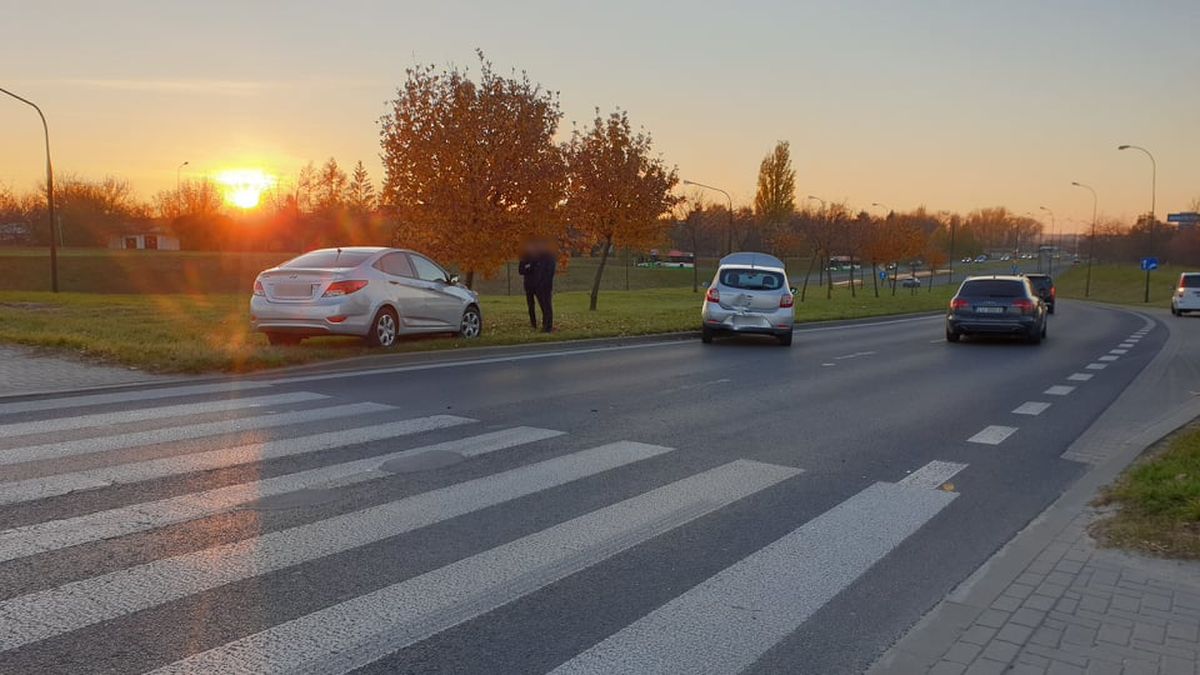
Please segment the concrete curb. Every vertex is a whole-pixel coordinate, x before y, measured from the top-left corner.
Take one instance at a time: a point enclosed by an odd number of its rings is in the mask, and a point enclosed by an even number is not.
[[[1181,350],[1183,338],[1171,324],[1142,311],[1120,308],[1165,327],[1171,333],[1160,351],[1127,388],[1065,452],[1064,457],[1093,456],[1104,457],[1062,494],[1059,498],[1015,536],[920,620],[866,671],[873,674],[926,672],[1051,542],[1082,513],[1100,488],[1110,483],[1147,448],[1200,415],[1200,397],[1181,402],[1148,422],[1133,423],[1130,410],[1146,409],[1147,393],[1157,388]]]

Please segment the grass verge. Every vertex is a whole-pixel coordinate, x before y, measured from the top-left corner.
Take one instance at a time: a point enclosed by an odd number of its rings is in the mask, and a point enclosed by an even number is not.
[[[1094,301],[1150,307],[1169,307],[1170,299],[1181,272],[1193,270],[1175,266],[1166,266],[1152,272],[1150,276],[1150,302],[1145,304],[1145,274],[1134,262],[1123,265],[1093,265],[1090,293],[1086,298]],[[1086,263],[1071,266],[1066,272],[1056,276],[1057,293],[1061,297],[1084,299],[1087,280]]]
[[[1119,508],[1113,517],[1097,522],[1093,527],[1093,534],[1107,545],[1141,551],[1165,557],[1200,559],[1200,423],[1194,423],[1159,443],[1127,470],[1113,485],[1108,487],[1097,501],[1097,505],[1115,505]]]
[[[354,338],[314,338],[297,347],[270,347],[263,336],[249,330],[247,294],[179,295],[117,295],[0,291],[0,341],[76,354],[89,360],[116,363],[155,372],[193,373],[212,372],[242,372],[342,358],[371,353]],[[602,292],[597,312],[589,312],[587,292],[564,292],[555,295],[556,333],[547,335],[530,331],[523,297],[483,296],[485,336],[468,344],[482,346],[663,333],[698,329],[701,295],[684,288]],[[797,303],[797,321],[837,320],[934,310],[943,308],[953,289],[943,288],[874,298],[868,289],[853,299],[846,289],[836,289],[831,300],[810,295],[805,303]],[[403,340],[396,351],[446,349],[464,346],[467,342],[442,336]]]

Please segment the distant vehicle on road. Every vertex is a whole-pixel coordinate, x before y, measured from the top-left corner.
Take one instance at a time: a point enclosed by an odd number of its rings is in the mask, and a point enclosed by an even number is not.
[[[964,257],[960,262],[964,264],[970,264],[974,262],[974,259],[970,257]]]
[[[1047,310],[1050,315],[1055,313],[1056,290],[1053,279],[1049,274],[1031,273],[1024,275],[1031,283],[1035,291],[1047,306]]]
[[[1023,337],[1032,344],[1038,344],[1045,338],[1047,329],[1047,312],[1045,304],[1037,294],[1029,280],[1021,276],[997,276],[970,277],[964,281],[951,301],[946,319],[945,334],[947,342],[958,342],[962,336],[986,335]]]
[[[762,334],[774,336],[784,346],[791,346],[794,320],[794,288],[789,288],[784,263],[779,259],[764,253],[742,252],[728,255],[719,261],[717,272],[708,286],[702,309],[702,341],[708,344],[719,334]]]
[[[672,250],[663,256],[658,250],[651,250],[650,255],[648,259],[640,257],[635,266],[645,268],[669,268],[690,269],[694,267],[695,263],[695,256],[693,253],[676,250]]]
[[[917,288],[921,287],[921,282],[919,278],[911,276],[904,279],[901,283],[902,287],[907,288]]]
[[[253,330],[265,333],[271,345],[295,345],[307,336],[348,335],[364,337],[371,346],[392,347],[401,334],[454,333],[466,338],[480,337],[483,327],[478,295],[458,283],[458,278],[427,257],[414,251],[380,247],[347,247],[314,250],[260,273],[254,283],[250,307]]]
[[[983,263],[988,261],[989,259],[987,255],[980,254],[982,255],[977,256],[974,261],[976,263]]]
[[[1200,273],[1182,273],[1179,279],[1176,290],[1171,299],[1171,310],[1173,315],[1180,316],[1187,312],[1194,311],[1200,311]]]

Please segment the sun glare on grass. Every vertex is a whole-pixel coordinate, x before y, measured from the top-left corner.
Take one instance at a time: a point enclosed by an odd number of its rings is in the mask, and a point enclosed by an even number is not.
[[[225,199],[229,204],[244,209],[251,209],[257,207],[261,201],[262,193],[276,184],[276,178],[259,169],[231,169],[220,172],[217,177],[218,183],[223,186]]]

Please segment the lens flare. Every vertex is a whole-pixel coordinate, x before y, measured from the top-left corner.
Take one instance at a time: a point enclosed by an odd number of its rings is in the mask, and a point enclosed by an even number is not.
[[[262,193],[277,184],[277,179],[260,169],[229,169],[217,174],[217,182],[224,187],[224,198],[231,205],[244,209],[251,209],[257,207],[261,201]]]

